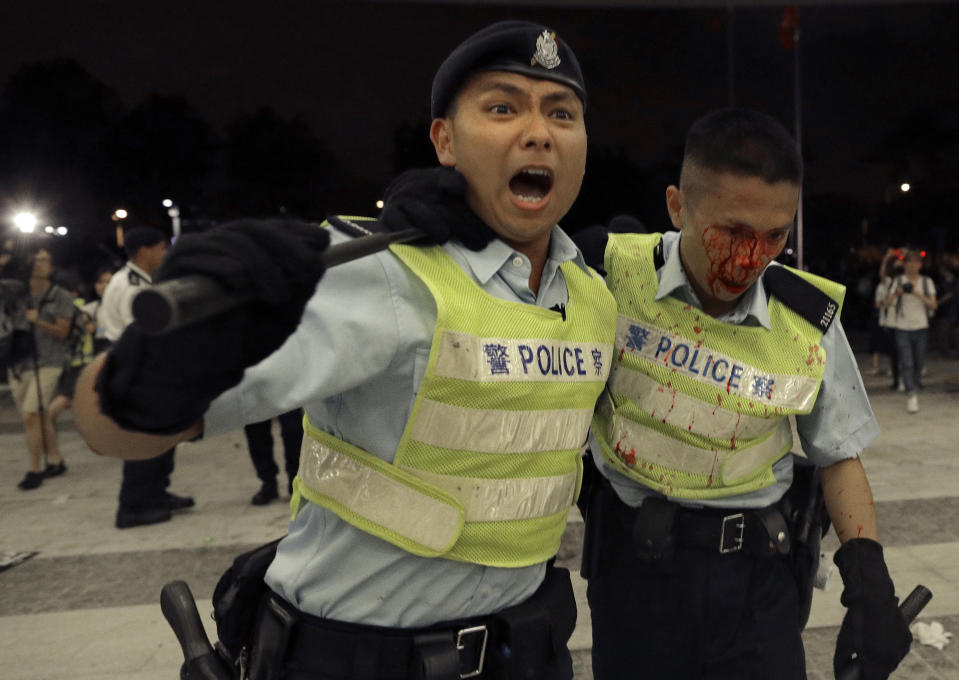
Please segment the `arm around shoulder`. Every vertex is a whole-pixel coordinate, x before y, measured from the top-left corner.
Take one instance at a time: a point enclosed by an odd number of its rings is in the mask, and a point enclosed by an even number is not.
[[[159,435],[137,432],[121,428],[116,422],[101,412],[98,395],[95,389],[97,375],[106,357],[105,353],[99,356],[84,369],[77,381],[73,404],[76,426],[91,450],[101,455],[129,459],[145,459],[155,457],[179,443],[190,440],[203,433],[202,421],[199,421],[185,431],[170,435]]]

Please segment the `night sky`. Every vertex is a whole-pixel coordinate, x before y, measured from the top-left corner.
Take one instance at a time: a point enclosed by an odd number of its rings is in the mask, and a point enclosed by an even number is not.
[[[456,43],[482,25],[502,18],[529,18],[553,26],[578,52],[590,95],[587,118],[591,149],[620,154],[667,182],[677,166],[686,129],[702,112],[729,104],[727,25],[730,16],[725,7],[682,9],[606,7],[489,6],[355,2],[339,3],[235,0],[231,3],[103,0],[69,1],[35,0],[0,9],[0,84],[25,63],[65,56],[78,60],[93,76],[115,90],[126,107],[134,107],[150,93],[181,94],[213,125],[220,129],[238,114],[267,105],[286,117],[301,116],[326,145],[338,174],[364,191],[344,194],[344,200],[372,199],[393,173],[394,131],[399,124],[421,124],[425,138],[430,80],[437,65]],[[861,206],[865,216],[875,217],[894,198],[892,189],[905,179],[917,187],[959,188],[959,156],[954,135],[959,134],[959,6],[949,4],[824,6],[800,6],[803,134],[807,196],[838,195]],[[753,6],[734,10],[734,103],[767,111],[793,129],[793,54],[781,44],[778,31],[783,8]],[[932,131],[933,139],[913,154],[908,133],[913,125]],[[934,154],[940,132],[946,133],[933,173],[921,154]],[[642,220],[661,228],[665,213],[644,208]],[[366,205],[329,205],[330,212],[371,212]],[[821,224],[810,226],[812,238],[825,238],[830,230]],[[647,186],[636,190],[661,196],[664,186]],[[886,143],[890,138],[900,140],[893,150]]]

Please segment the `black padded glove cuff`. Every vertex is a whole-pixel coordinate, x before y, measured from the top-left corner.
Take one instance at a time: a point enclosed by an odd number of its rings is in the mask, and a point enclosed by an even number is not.
[[[392,232],[413,228],[423,232],[427,243],[439,245],[453,238],[471,250],[479,251],[497,236],[476,214],[466,202],[467,183],[464,176],[454,169],[445,167],[409,170],[392,181],[385,193],[385,206],[379,221]]]
[[[894,597],[894,586],[884,560],[882,546],[874,540],[863,538],[856,538],[845,542],[835,553],[833,559],[838,568],[844,584],[844,591],[841,599],[846,608],[853,602],[860,600],[868,590],[871,595],[878,596]]]

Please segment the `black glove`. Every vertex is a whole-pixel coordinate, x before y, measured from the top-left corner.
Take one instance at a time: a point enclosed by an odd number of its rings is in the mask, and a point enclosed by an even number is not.
[[[912,639],[908,626],[899,609],[894,587],[883,558],[882,546],[873,540],[859,538],[846,541],[834,555],[834,561],[838,567],[845,587],[840,600],[847,610],[839,632],[834,658],[834,672],[838,675],[855,654],[861,664],[863,680],[885,680],[909,651]]]
[[[476,214],[465,201],[467,185],[465,177],[455,169],[444,167],[408,170],[392,181],[385,193],[385,205],[379,221],[392,232],[415,228],[424,233],[426,242],[437,245],[442,244],[452,238],[461,242],[467,248],[474,251],[482,250],[496,235]]]
[[[215,397],[241,380],[245,368],[257,363],[278,349],[298,325],[304,308],[323,273],[322,253],[329,245],[329,231],[312,224],[279,220],[242,220],[222,225],[206,233],[182,236],[168,254],[156,278],[157,282],[187,275],[202,275],[216,280],[228,291],[248,299],[242,306],[160,335],[147,335],[132,324],[112,347],[95,384],[102,411],[126,429],[157,434],[173,434],[189,428],[201,417]]]

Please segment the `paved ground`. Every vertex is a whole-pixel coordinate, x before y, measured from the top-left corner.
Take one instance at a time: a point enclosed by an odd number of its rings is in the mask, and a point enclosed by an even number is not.
[[[259,508],[248,504],[257,484],[241,432],[181,447],[171,490],[196,496],[197,507],[165,524],[122,531],[112,528],[121,463],[90,454],[66,415],[60,426],[61,447],[69,468],[65,476],[49,480],[37,491],[21,492],[14,487],[24,472],[26,458],[19,422],[7,394],[0,385],[0,552],[37,551],[35,556],[0,573],[0,675],[8,680],[175,680],[181,652],[158,607],[158,592],[166,581],[182,577],[190,583],[210,632],[213,624],[205,615],[216,579],[238,552],[283,534],[289,512],[282,502]],[[931,361],[917,416],[904,413],[904,395],[888,390],[888,378],[867,376],[867,388],[884,433],[863,459],[872,481],[888,562],[902,596],[920,582],[936,593],[922,619],[942,621],[948,631],[959,631],[959,465],[956,442],[959,433],[959,362]],[[831,654],[842,612],[839,583],[817,594],[806,636],[810,680],[831,678]],[[952,680],[959,678],[959,643],[940,650],[916,645],[893,678]],[[578,581],[580,620],[572,642],[579,680],[591,679],[589,656],[590,632],[584,584]],[[571,518],[559,560],[576,570],[582,521]],[[832,538],[825,548],[836,549]]]

